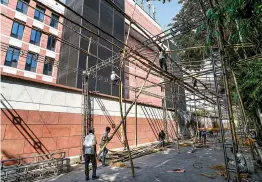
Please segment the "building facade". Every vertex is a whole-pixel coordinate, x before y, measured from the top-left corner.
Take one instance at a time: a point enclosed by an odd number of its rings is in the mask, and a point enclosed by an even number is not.
[[[143,9],[137,4],[135,5],[134,1],[130,0],[125,0],[125,10],[126,14],[130,16],[135,21],[138,23],[138,26],[141,26],[146,33],[146,34],[137,27],[136,25],[132,24],[127,43],[129,47],[134,48],[148,59],[153,63],[156,53],[159,51],[155,49],[157,47],[151,45],[152,48],[145,47],[142,43],[148,39],[148,35],[152,37],[162,32],[160,25]],[[142,64],[134,60],[135,65],[129,62],[126,66],[126,69],[129,74],[126,74],[126,84],[132,87],[141,87],[144,83],[144,79],[148,73],[142,68],[146,68]],[[144,103],[152,104],[158,106],[162,106],[162,99],[158,97],[147,94],[142,94],[137,100]],[[164,80],[160,77],[149,74],[145,87],[152,85],[155,83],[159,83]],[[161,97],[163,96],[164,92],[161,91],[161,87],[155,86],[156,87],[147,88],[143,89],[148,93],[153,93]],[[131,90],[126,90],[126,97],[133,100],[136,96],[135,92]],[[125,18],[125,36],[127,37],[130,22]],[[155,63],[159,66],[158,57],[157,55]],[[138,75],[144,78],[136,77]],[[138,47],[143,48],[142,50]]]
[[[121,41],[124,41],[124,19],[120,13],[115,10],[104,0],[99,0],[95,1],[91,0],[80,0],[76,1],[72,0],[67,0],[66,4],[81,15],[84,19],[81,20],[81,18],[68,10],[65,10],[65,16],[69,17],[76,22],[81,25],[81,27],[77,27],[72,23],[66,20],[65,22],[69,27],[73,27],[77,32],[71,31],[73,30],[64,26],[63,38],[80,47],[82,50],[88,50],[89,42],[89,38],[92,37],[90,48],[90,53],[95,57],[89,56],[88,59],[88,68],[89,68],[111,57],[117,53],[119,53],[119,49],[104,40],[104,38],[122,48],[122,44],[114,40],[110,37],[96,28],[96,26],[102,29],[107,33],[115,37]],[[58,73],[58,83],[64,85],[78,88],[82,88],[82,74],[81,70],[86,70],[86,64],[87,54],[82,51],[63,44],[61,50],[64,54],[61,55],[60,62],[62,66]],[[89,86],[91,91],[98,91],[104,94],[118,96],[119,92],[118,86],[110,84],[109,80],[112,70],[119,71],[112,65],[110,65],[105,68],[92,74],[89,80]],[[113,2],[119,6],[124,11],[124,0],[114,0]],[[100,38],[85,29],[88,29],[100,35]],[[99,75],[103,78],[98,79]],[[119,67],[118,63],[115,67]]]
[[[88,56],[88,67],[91,67],[119,53],[119,47],[123,49],[123,44],[113,39],[71,12],[67,10],[61,5],[48,0],[30,1],[28,8],[16,0],[2,1],[1,8],[2,12],[1,19],[1,90],[1,154],[2,159],[27,156],[38,154],[65,151],[67,157],[79,159],[82,151],[83,126],[82,119],[82,70],[86,69],[87,55],[77,48],[60,42],[60,38],[67,41],[72,45],[77,45],[84,50],[88,50],[89,38],[92,37],[90,52],[96,57]],[[107,125],[113,129],[121,122],[119,102],[119,87],[110,83],[109,79],[112,69],[119,75],[119,59],[116,64],[97,71],[90,79],[89,86],[91,91],[98,91],[90,93],[91,111],[96,137],[100,139]],[[137,105],[132,108],[127,118],[127,134],[129,145],[133,146],[158,141],[158,134],[163,128],[163,113],[161,105],[161,99],[142,94]],[[103,0],[69,0],[65,3],[87,20],[123,42],[127,36],[129,21]],[[134,19],[141,24],[151,37],[162,31],[159,25],[139,7],[136,7]],[[140,87],[145,81],[133,75],[146,76],[146,72],[130,63],[125,65],[124,86]],[[140,44],[148,38],[133,24],[127,44],[131,47]],[[168,138],[176,138],[177,128],[174,122],[174,114],[171,109],[167,114]],[[131,16],[134,5],[133,0],[113,0],[114,3]],[[123,147],[123,130],[120,129],[118,133],[110,142],[108,148],[114,149]],[[123,104],[128,108],[134,100],[135,94],[129,90],[125,90],[125,99]],[[145,90],[159,95],[163,94],[159,86]],[[162,78],[151,76],[147,80],[157,83],[162,82]],[[57,15],[56,19],[64,23],[56,25],[55,21],[51,21],[52,13]],[[56,37],[55,51],[52,41],[47,38],[52,35]],[[100,38],[91,34],[87,29],[99,33]],[[54,62],[53,67],[49,67],[51,58]],[[144,51],[152,53],[156,50],[147,49]],[[114,42],[114,46],[103,39]],[[71,23],[68,19],[78,24]]]
[[[18,75],[44,81],[56,83],[57,69],[60,53],[60,47],[61,43],[56,38],[61,38],[63,26],[58,22],[63,22],[63,18],[58,16],[64,12],[64,7],[51,0],[27,0],[23,1],[17,0],[2,0],[0,5],[2,14],[1,15],[1,71],[10,74]]]
[[[83,19],[68,10],[65,10],[65,15],[81,25],[80,27],[76,27],[72,22],[65,20],[64,23],[70,27],[74,27],[75,31],[70,28],[64,27],[63,38],[80,47],[82,51],[65,44],[63,44],[61,50],[65,54],[61,54],[60,61],[61,67],[58,72],[58,83],[64,85],[78,88],[82,88],[82,71],[86,69],[86,64],[90,68],[119,54],[119,50],[124,47],[124,43],[127,38],[129,27],[129,20],[104,0],[93,1],[91,0],[79,1],[67,0],[66,4],[75,11],[80,13]],[[143,10],[139,5],[135,5],[134,1],[130,0],[114,0],[113,2],[124,12],[131,17],[134,13],[133,19],[139,23],[148,34],[148,35],[153,36],[161,33],[161,28],[154,19]],[[96,91],[105,94],[115,96],[119,96],[119,86],[111,84],[110,79],[109,80],[111,72],[114,71],[119,75],[119,57],[115,63],[107,66],[102,69],[92,73],[89,79],[89,89],[92,91]],[[144,80],[134,75],[138,74],[142,77],[146,77],[147,72],[141,69],[133,64],[126,62],[125,67],[125,72],[123,78],[125,88],[135,87],[139,87],[143,85]],[[128,39],[127,44],[129,47],[140,46],[148,38],[138,27],[133,24]],[[162,105],[161,99],[142,94],[138,101],[149,103],[160,106]],[[161,97],[163,94],[160,87],[154,87],[146,89],[145,91],[157,94]],[[124,89],[125,98],[130,99],[135,99],[135,94],[134,90]],[[149,75],[147,86],[153,82],[157,83],[161,82],[162,78]],[[153,54],[154,50],[147,48],[141,53],[149,53]],[[87,61],[87,54],[82,50],[88,50],[88,48],[93,56],[88,56],[88,64]],[[88,29],[100,35],[99,37],[86,30]],[[119,40],[118,41],[105,34],[105,32]],[[90,36],[92,40],[89,48]],[[104,31],[100,31],[97,27],[101,28]],[[110,44],[111,41],[114,45]],[[148,58],[151,60],[154,58]]]

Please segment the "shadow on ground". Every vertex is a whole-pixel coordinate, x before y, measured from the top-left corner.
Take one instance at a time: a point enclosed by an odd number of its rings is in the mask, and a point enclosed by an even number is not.
[[[210,166],[217,165],[223,165],[223,153],[222,149],[217,147],[215,148],[201,148],[197,149],[194,153],[190,153],[192,147],[186,147],[182,148],[179,155],[176,150],[176,145],[171,148],[167,149],[167,151],[163,151],[139,158],[134,160],[135,167],[140,167],[135,169],[135,177],[132,177],[131,170],[130,168],[118,168],[112,167],[98,168],[97,173],[100,177],[100,179],[95,181],[108,181],[141,182],[174,182],[172,181],[181,182],[208,182],[212,180],[214,182],[220,182],[225,181],[223,177],[219,176],[215,177],[215,179],[211,179],[205,176],[202,176],[201,173],[212,175],[216,174],[215,170],[210,168]],[[84,165],[78,165],[72,172],[44,180],[40,181],[43,182],[51,181],[58,182],[85,182],[84,169]],[[186,169],[184,173],[167,172],[177,168],[181,168]],[[126,164],[128,165],[128,161]]]

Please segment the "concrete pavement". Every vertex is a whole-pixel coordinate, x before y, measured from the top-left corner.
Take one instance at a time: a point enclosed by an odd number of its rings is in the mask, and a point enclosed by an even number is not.
[[[213,165],[224,165],[223,153],[222,149],[214,146],[213,148],[202,148],[198,149],[193,153],[188,153],[193,147],[188,147],[182,148],[179,155],[174,147],[170,148],[165,151],[163,151],[139,158],[134,160],[134,165],[139,168],[135,168],[135,177],[132,177],[130,168],[123,168],[107,167],[101,168],[97,170],[97,175],[99,175],[100,179],[95,181],[107,181],[142,182],[174,182],[172,181],[181,182],[207,182],[211,181],[216,182],[220,182],[225,181],[223,177],[219,176],[214,179],[209,178],[201,175],[201,173],[216,175],[216,170],[208,168]],[[84,165],[78,165],[76,169],[67,174],[62,174],[62,175],[40,181],[43,182],[51,181],[58,182],[85,182]],[[184,173],[177,173],[169,172],[167,171],[175,169],[180,168],[186,169]],[[129,161],[125,163],[129,166]]]

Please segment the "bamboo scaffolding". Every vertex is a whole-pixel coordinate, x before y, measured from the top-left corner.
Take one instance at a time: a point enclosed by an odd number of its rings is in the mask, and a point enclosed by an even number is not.
[[[125,59],[126,47],[127,46],[125,46],[123,50],[122,60],[120,64],[120,96],[119,100],[120,110],[121,118],[123,122],[123,126],[125,142],[125,146],[127,147],[128,155],[130,162],[132,173],[133,178],[135,176],[134,169],[134,165],[132,159],[132,157],[129,146],[128,141],[126,129],[126,119],[124,119],[123,112],[122,104],[123,102],[123,87],[122,76],[123,64],[125,64]],[[128,40],[129,38],[132,22],[133,18],[136,8],[136,3],[132,14],[132,19],[129,24],[128,34],[127,35],[125,45],[127,45]]]
[[[125,114],[125,116],[123,116],[123,118],[120,123],[116,128],[113,134],[111,136],[111,140],[112,138],[116,133],[120,127],[124,122],[124,119],[125,121],[128,114],[131,110],[133,106],[136,102],[140,95],[146,82],[149,75],[151,71],[151,69],[149,69],[149,70],[144,81],[143,85],[140,89],[135,99],[132,103],[127,110]],[[104,146],[101,148],[97,156],[101,156],[100,155],[109,142],[110,140],[106,142],[105,142]],[[157,54],[154,60],[154,63],[157,57]]]

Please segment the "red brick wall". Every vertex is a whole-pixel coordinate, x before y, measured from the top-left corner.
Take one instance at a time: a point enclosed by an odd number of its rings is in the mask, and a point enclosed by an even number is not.
[[[133,17],[136,22],[137,22],[149,32],[154,35],[161,33],[161,28],[153,23],[154,21],[148,14],[148,16],[143,13],[142,12],[140,8],[139,10],[138,6],[136,9]],[[132,16],[134,9],[134,5],[130,3],[130,1],[129,0],[125,0],[125,13],[132,17]]]
[[[127,68],[127,69],[130,74],[126,78],[128,81],[128,85],[134,87],[140,87],[143,85],[144,81],[143,79],[136,77],[133,75],[138,75],[143,77],[145,78],[147,73],[133,64],[129,62],[128,65],[128,66],[132,68]],[[139,101],[145,103],[150,103],[154,105],[161,106],[162,106],[162,100],[155,97],[154,97],[142,94],[141,95],[138,100]],[[148,88],[144,90],[159,95],[163,95],[163,94],[160,87],[151,87],[153,88]],[[140,43],[140,42],[135,39],[131,36],[129,36],[128,43],[129,46],[132,47]],[[154,76],[151,74],[150,74],[147,80],[152,82],[157,83],[161,82],[161,78]],[[129,98],[132,99],[136,98],[135,97],[135,92],[131,91],[132,90],[127,90]],[[142,53],[152,53],[152,50],[150,49],[143,49]],[[145,86],[151,85],[154,83],[146,82]],[[137,61],[137,64],[144,67],[146,67],[142,65]],[[149,60],[153,61],[153,58],[148,58]],[[158,60],[157,59],[156,64],[158,64]]]
[[[1,15],[1,34],[8,36],[10,36],[13,23],[14,22],[10,19],[14,19],[16,10],[17,0],[13,0],[8,3],[7,8],[3,5],[1,8],[2,13],[8,17],[10,18],[7,18]],[[34,8],[36,7],[37,3],[33,1],[30,1],[29,5],[33,7],[28,7],[27,18],[27,20],[23,35],[22,41],[27,42],[22,44],[22,49],[26,51],[28,51],[29,45],[25,43],[30,43],[29,42],[30,40],[31,30],[33,26],[34,16],[35,9]],[[50,18],[52,11],[45,9],[44,26],[43,30],[47,32],[50,32]],[[40,53],[41,57],[46,55],[46,51],[43,49],[46,49],[47,45],[47,40],[48,36],[42,33],[40,46],[41,50]],[[21,56],[20,55],[17,68],[23,70],[24,71],[26,58],[25,58]],[[56,51],[55,49],[56,54],[55,61],[59,61],[61,42],[57,41],[56,46]],[[43,74],[43,63],[38,62],[37,67],[36,73],[41,74]],[[1,54],[1,65],[3,65],[5,60],[6,52],[2,51]],[[52,80],[55,84],[56,81],[57,71],[57,67],[54,67],[52,76],[56,78]],[[64,29],[63,28],[62,24],[58,25],[59,34],[58,32],[58,37],[62,38],[62,33],[60,32]],[[3,36],[1,36],[1,42],[7,43],[8,45],[10,39]],[[23,72],[19,71],[18,70],[17,74],[23,76]],[[42,80],[42,76],[37,76],[37,80],[38,79]],[[63,22],[63,20],[60,16],[59,22]],[[12,10],[8,9],[9,8],[13,9]],[[33,19],[30,19],[29,17],[33,18]]]
[[[2,159],[3,159],[33,155],[38,153],[45,153],[59,151],[65,151],[67,156],[75,156],[80,154],[82,144],[81,143],[81,114],[66,113],[22,110],[11,110],[1,109],[1,149]],[[156,141],[156,138],[147,119],[145,118],[138,118],[138,144],[146,143]],[[106,126],[110,126],[105,116],[101,115],[94,115],[94,123],[95,133],[99,142],[100,138],[104,131]],[[135,145],[135,130],[136,126],[134,117],[128,117],[127,122],[127,132],[129,143],[129,145]],[[119,140],[116,136],[109,142],[108,148],[119,148],[122,146]],[[162,120],[154,120],[154,127],[157,128],[157,132],[163,129]],[[12,115],[21,117],[21,124],[14,124],[12,121]],[[117,126],[120,122],[120,116],[111,116]],[[42,144],[41,150],[34,148],[34,141]]]

